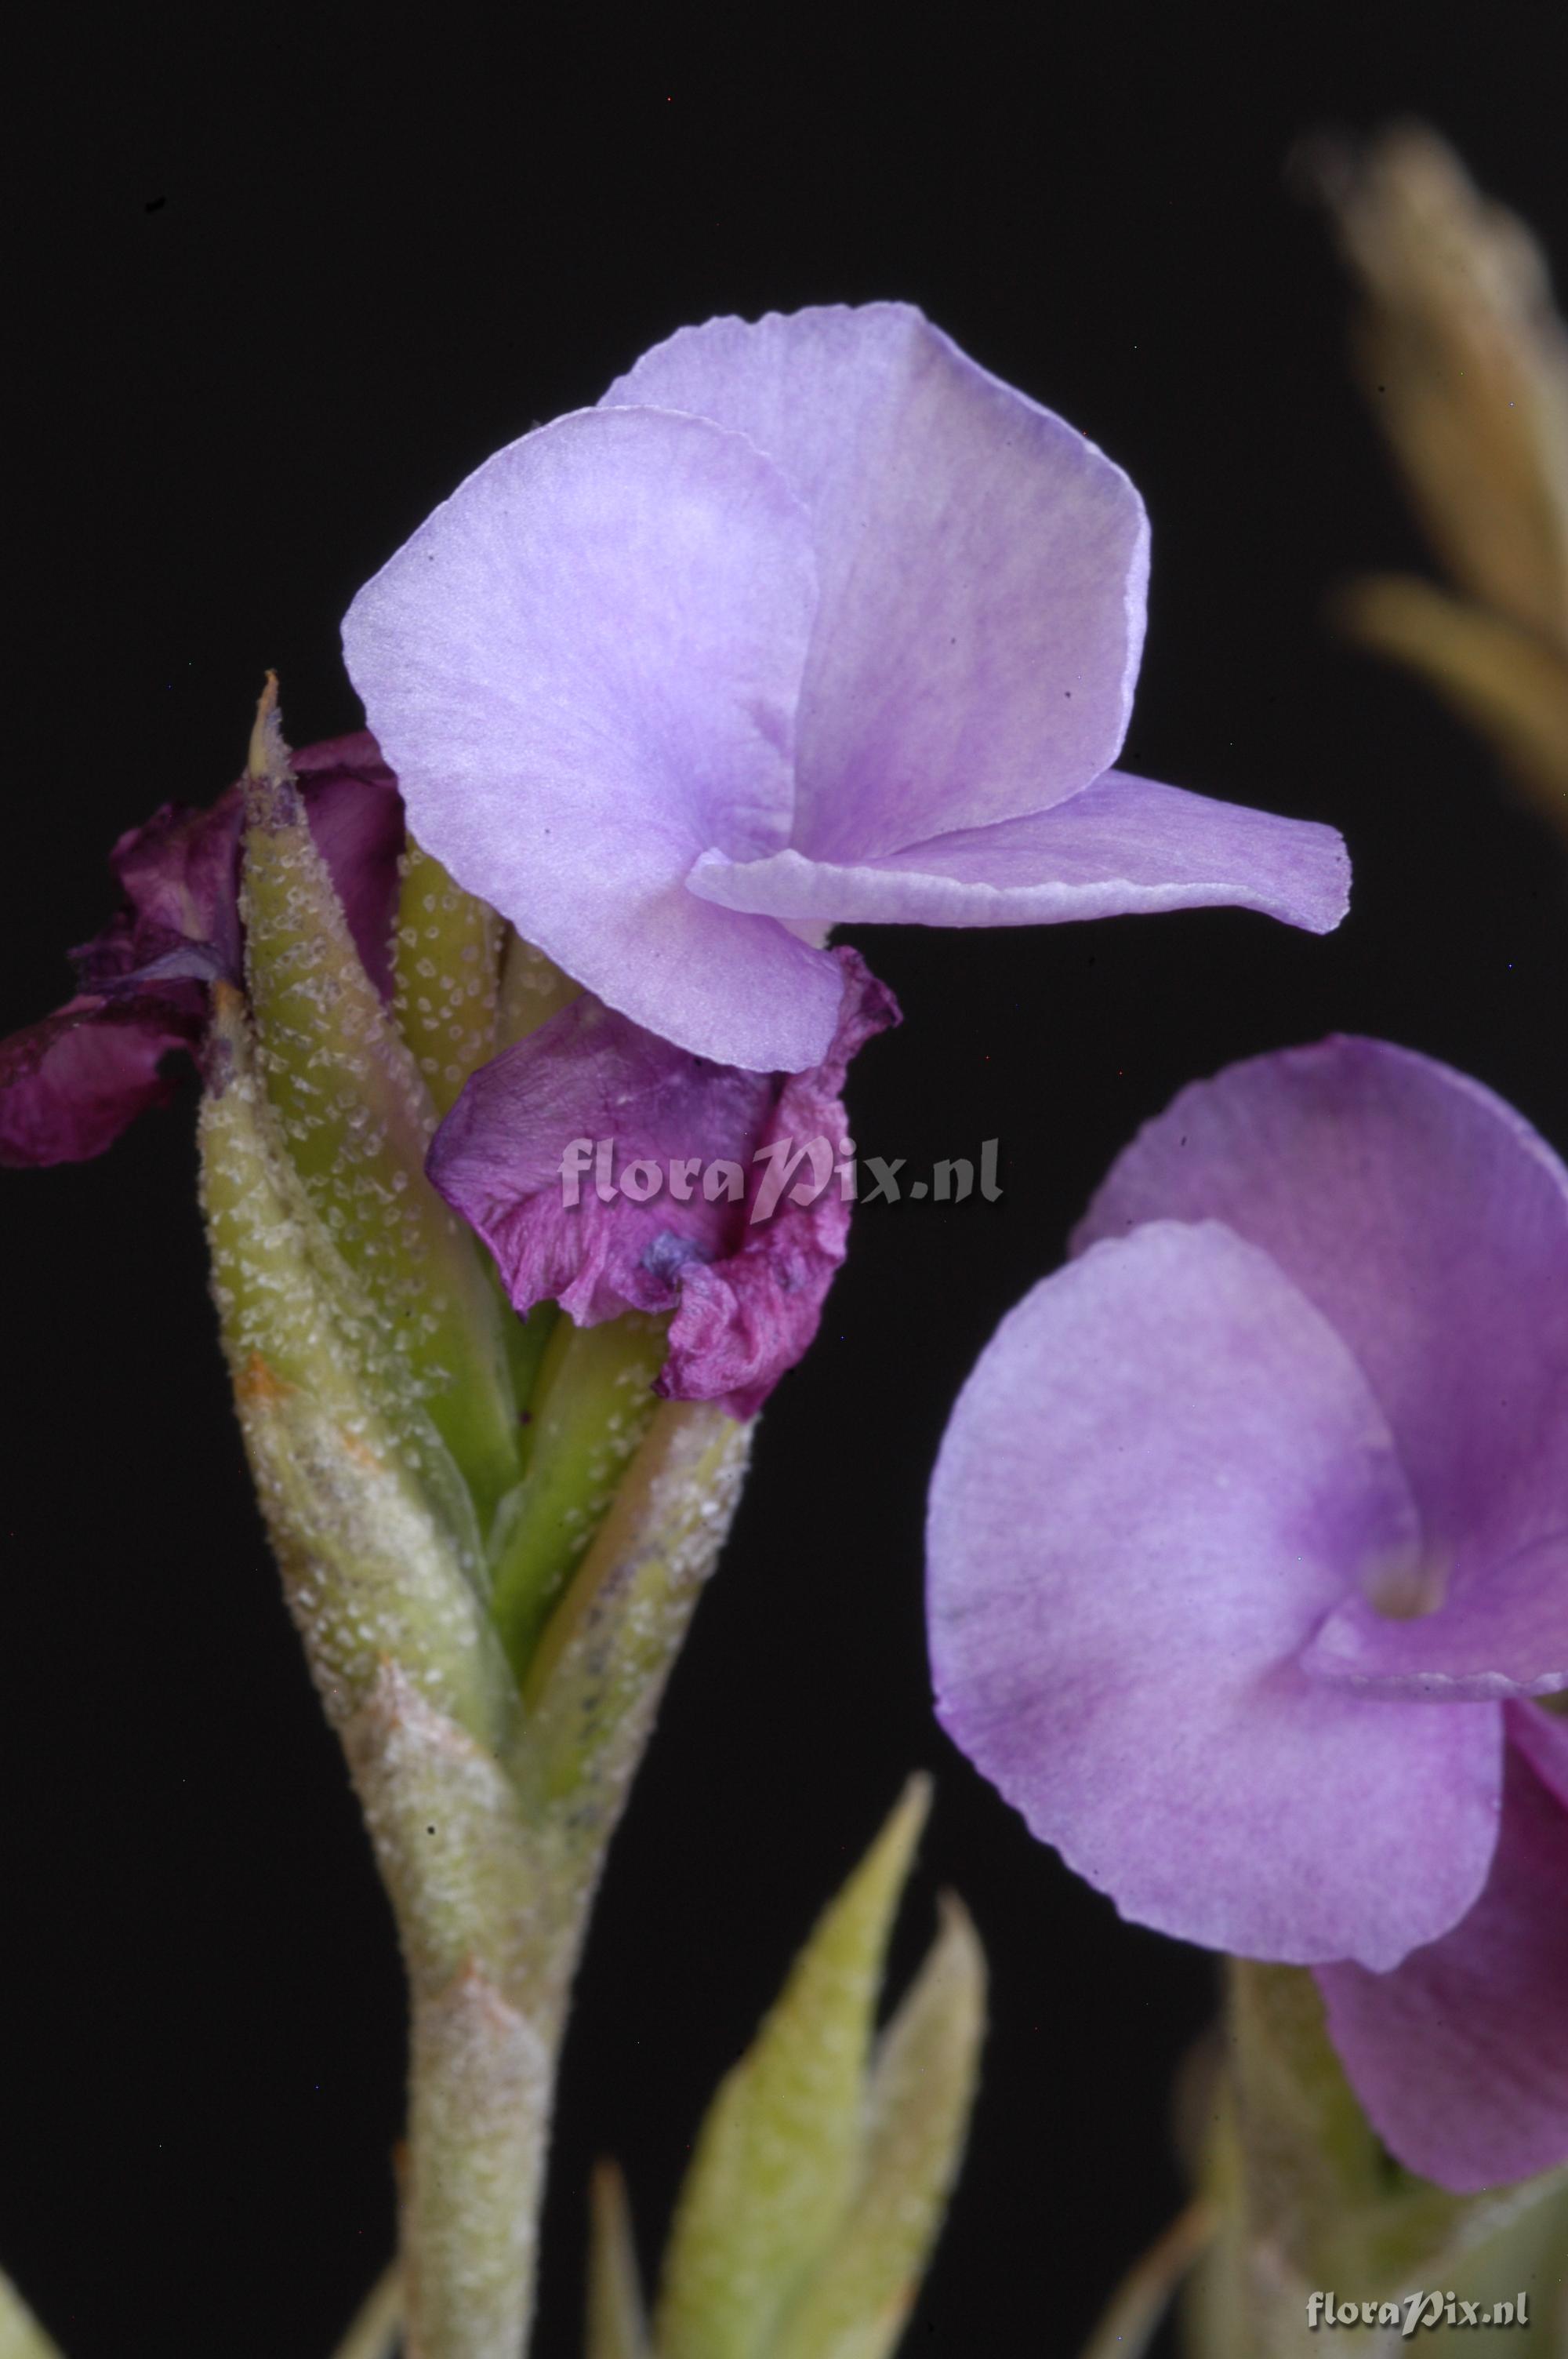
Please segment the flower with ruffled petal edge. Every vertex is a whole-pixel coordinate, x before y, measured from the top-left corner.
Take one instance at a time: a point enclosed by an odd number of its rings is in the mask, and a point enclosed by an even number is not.
[[[177,1049],[199,1052],[208,1025],[208,985],[217,978],[239,981],[243,956],[236,881],[243,796],[236,784],[206,810],[168,805],[120,838],[109,858],[125,904],[99,936],[73,953],[81,990],[56,1013],[0,1042],[0,1165],[41,1166],[86,1159],[105,1151],[139,1114],[168,1100],[174,1086],[164,1061]],[[313,835],[330,871],[366,971],[385,997],[391,995],[390,943],[405,825],[396,784],[369,734],[361,732],[312,745],[293,756]]]
[[[840,973],[816,945],[825,926],[855,919],[962,926],[1023,924],[1199,905],[1240,904],[1322,932],[1344,915],[1348,868],[1338,835],[1117,772],[1143,637],[1148,537],[1143,504],[1123,473],[1065,422],[976,365],[913,307],[882,303],[685,329],[643,357],[594,409],[566,416],[507,446],[470,477],[355,598],[343,625],[347,665],[404,789],[420,843],[609,1006],[695,1054],[751,1071],[804,1071],[827,1057],[838,1017]]]
[[[866,1040],[899,1019],[895,1001],[851,950],[831,954],[845,980],[838,1023],[826,1060],[807,1073],[766,1075],[715,1064],[670,1045],[585,994],[471,1077],[433,1142],[427,1167],[431,1181],[490,1247],[517,1310],[554,1299],[582,1326],[631,1310],[674,1314],[657,1390],[669,1398],[718,1400],[736,1418],[750,1418],[815,1335],[825,1295],[845,1252],[850,1206],[838,1176],[853,1150],[839,1094],[849,1060]],[[600,1193],[599,1142],[607,1142],[609,1188]]]
[[[1341,1039],[1241,1064],[1181,1094],[1117,1162],[1074,1241],[1075,1258],[1006,1318],[957,1400],[934,1475],[929,1518],[929,1626],[939,1718],[957,1744],[1048,1842],[1133,1920],[1243,1956],[1312,1965],[1325,1995],[1330,2033],[1373,2125],[1410,2168],[1458,2190],[1525,2176],[1568,2158],[1568,1723],[1530,1700],[1568,1686],[1568,1172],[1525,1121],[1476,1083],[1424,1058],[1374,1040]]]

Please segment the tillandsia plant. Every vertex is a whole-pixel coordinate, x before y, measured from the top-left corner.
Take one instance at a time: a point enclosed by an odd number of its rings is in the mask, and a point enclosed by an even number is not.
[[[353,601],[344,647],[373,732],[291,752],[269,679],[243,778],[207,810],[165,810],[114,847],[124,910],[81,953],[78,995],[0,1049],[0,1156],[36,1166],[96,1155],[169,1089],[168,1057],[189,1050],[201,1071],[201,1189],[219,1318],[243,1438],[291,1611],[348,1764],[397,1920],[412,2001],[398,2258],[343,2348],[354,2359],[517,2359],[526,2342],[556,2062],[589,1904],[672,1660],[730,1523],[755,1413],[809,1343],[847,1240],[855,1158],[841,1095],[851,1058],[898,1016],[890,994],[827,928],[850,919],[1007,925],[1233,901],[1322,932],[1344,914],[1347,868],[1336,834],[1117,772],[1142,636],[1148,536],[1141,502],[1122,473],[1065,422],[984,373],[908,307],[878,305],[689,330],[644,357],[600,406],[530,433],[480,468]],[[882,2359],[898,2339],[960,2154],[979,2049],[984,1969],[957,1902],[903,2006],[872,2042],[882,1945],[926,1802],[916,1788],[816,1931],[752,2049],[719,2091],[697,2147],[649,2321],[614,2179],[600,2182],[589,2326],[590,2359]]]

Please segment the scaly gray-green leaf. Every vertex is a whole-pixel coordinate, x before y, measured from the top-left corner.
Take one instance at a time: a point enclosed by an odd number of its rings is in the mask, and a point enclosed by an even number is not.
[[[878,2043],[870,2076],[858,2183],[834,2243],[806,2285],[770,2346],[768,2359],[889,2359],[900,2339],[940,2228],[961,2159],[975,2091],[984,2024],[986,1973],[983,1952],[966,1910],[950,1896],[944,1901],[944,1925],[915,1981]]]
[[[725,2079],[705,2120],[680,2197],[666,2258],[655,2327],[660,2359],[765,2359],[781,2321],[838,2234],[853,2193],[861,2160],[865,2072],[888,1932],[929,1802],[929,1781],[914,1778],[870,1853],[820,1920],[750,2050]]]
[[[498,1300],[470,1234],[425,1180],[424,1162],[437,1112],[412,1055],[362,966],[329,873],[313,838],[290,767],[270,683],[253,738],[242,875],[248,988],[266,1086],[287,1153],[337,1250],[353,1273],[472,1492],[482,1529],[519,1475],[518,1436]]]
[[[211,1250],[213,1286],[244,1440],[289,1601],[330,1716],[343,1722],[368,1698],[384,1656],[401,1665],[431,1704],[491,1747],[505,1741],[515,1702],[510,1675],[477,1591],[477,1538],[466,1496],[439,1437],[319,1218],[279,1140],[240,995],[222,984],[214,990],[211,1077],[200,1120],[202,1197]]]

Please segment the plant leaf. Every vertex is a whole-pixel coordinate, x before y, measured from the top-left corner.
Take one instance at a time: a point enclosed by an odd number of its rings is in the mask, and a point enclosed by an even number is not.
[[[443,866],[408,836],[401,864],[401,886],[393,954],[395,987],[394,1012],[438,1116],[449,1111],[470,1073],[494,1054],[503,922],[489,907],[458,886]]]
[[[0,2272],[0,2359],[62,2359],[58,2345],[39,2326],[7,2277]]]
[[[466,1494],[433,1425],[281,1146],[239,994],[216,985],[208,1088],[200,1120],[202,1198],[211,1247],[214,1291],[243,1436],[290,1605],[330,1717],[342,1723],[369,1698],[383,1657],[398,1662],[431,1705],[492,1748],[506,1740],[516,1702],[510,1675],[480,1596],[477,1538]]]
[[[703,1583],[711,1572],[729,1529],[748,1461],[752,1430],[709,1403],[660,1403],[651,1429],[533,1658],[522,1692],[524,1725],[510,1764],[530,1822],[547,1849],[550,1890],[565,1897],[590,1888],[649,1735],[667,1677]]]
[[[492,1538],[492,1613],[518,1679],[524,1679],[541,1632],[594,1538],[659,1405],[653,1386],[665,1358],[666,1321],[633,1312],[589,1328],[578,1328],[565,1313],[555,1318],[532,1389],[524,1443],[524,1476],[501,1506]]]
[[[270,686],[253,737],[242,880],[248,987],[266,1087],[286,1149],[337,1250],[354,1276],[473,1493],[482,1528],[519,1474],[517,1431],[501,1322],[503,1309],[471,1236],[426,1180],[423,1163],[437,1115],[413,1057],[361,964],[328,870],[312,837],[288,762]]]
[[[649,2349],[642,2293],[624,2183],[620,2170],[612,2163],[601,2163],[593,2174],[590,2190],[590,2236],[588,2285],[588,2319],[585,2359],[648,2359]]]
[[[1216,2235],[1217,2222],[1213,2203],[1202,2196],[1195,2198],[1130,2269],[1116,2290],[1080,2359],[1138,2359],[1148,2349],[1184,2277],[1205,2254]]]
[[[929,1780],[914,1778],[858,1871],[823,1915],[751,2049],[722,2083],[705,2121],[680,2197],[665,2264],[655,2332],[661,2359],[764,2359],[784,2314],[831,2245],[852,2198],[862,2162],[864,2078],[887,1936],[929,1802]]]
[[[503,949],[496,1022],[496,1043],[498,1051],[532,1034],[580,995],[580,987],[554,965],[546,955],[508,927]]]
[[[404,2310],[400,2271],[395,2265],[388,2268],[362,2303],[332,2359],[393,2359],[403,2322]]]
[[[955,1897],[944,1900],[944,1925],[911,1989],[878,2044],[870,2078],[859,2182],[833,2245],[794,2305],[769,2351],[769,2359],[884,2359],[894,2350],[911,2310],[960,2165],[976,2085],[984,2024],[986,1973],[984,1956],[968,1916]]]
[[[1336,600],[1336,618],[1349,635],[1377,653],[1401,661],[1427,680],[1471,726],[1488,737],[1521,783],[1534,792],[1545,815],[1568,829],[1568,658],[1511,622],[1414,577],[1377,575],[1349,584]]]

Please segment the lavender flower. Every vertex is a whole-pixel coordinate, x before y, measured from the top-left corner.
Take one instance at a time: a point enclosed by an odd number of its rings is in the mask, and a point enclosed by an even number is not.
[[[1455,2190],[1525,2176],[1568,2157],[1568,1724],[1530,1699],[1568,1687],[1568,1172],[1520,1117],[1470,1080],[1388,1044],[1346,1038],[1243,1064],[1184,1093],[1118,1161],[1073,1242],[1077,1257],[1006,1318],[958,1399],[931,1493],[929,1614],[938,1713],[952,1736],[1045,1839],[1135,1921],[1241,1955],[1314,1966],[1340,2055],[1375,2127],[1408,2166]]]
[[[449,870],[611,1006],[695,1054],[751,1071],[804,1071],[827,1056],[839,1016],[841,973],[817,946],[827,925],[855,919],[959,926],[1023,923],[1233,902],[1322,932],[1344,915],[1346,867],[1334,831],[1217,802],[1116,771],[1142,642],[1148,537],[1142,503],[1124,474],[1065,422],[979,369],[910,306],[876,303],[687,329],[644,356],[594,410],[569,415],[503,449],[471,475],[355,599],[343,626],[347,664],[407,797],[415,833]]]
[[[240,978],[242,952],[237,873],[244,803],[237,784],[205,810],[165,804],[146,824],[121,836],[109,858],[125,902],[110,924],[73,955],[81,989],[64,1007],[0,1043],[0,1165],[42,1166],[90,1158],[106,1150],[139,1114],[167,1101],[173,1089],[166,1060],[174,1050],[199,1051],[207,1029],[211,983]],[[363,732],[318,744],[294,757],[313,835],[328,864],[366,971],[384,995],[390,992],[389,946],[404,822],[395,780]]]
[[[845,1254],[850,1206],[838,1175],[853,1150],[839,1094],[849,1062],[863,1042],[898,1018],[895,1003],[851,950],[833,953],[846,978],[839,1023],[827,1060],[807,1074],[770,1076],[709,1064],[643,1030],[586,994],[472,1076],[434,1141],[427,1167],[433,1183],[490,1247],[518,1311],[552,1298],[586,1327],[629,1310],[674,1313],[657,1390],[670,1398],[717,1399],[736,1417],[751,1417],[815,1336],[826,1291]],[[601,1139],[612,1148],[610,1193],[596,1178],[568,1186],[573,1141],[596,1154]]]

